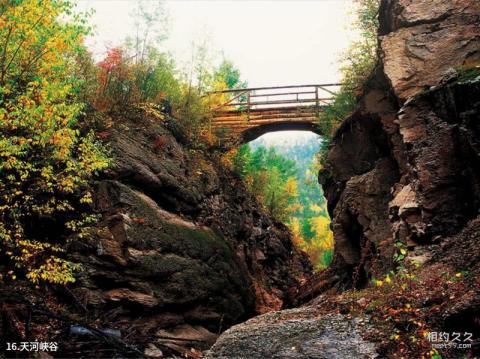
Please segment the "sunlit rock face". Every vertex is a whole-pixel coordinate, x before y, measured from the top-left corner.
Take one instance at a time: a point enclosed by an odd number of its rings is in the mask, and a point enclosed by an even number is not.
[[[448,80],[454,72],[452,68],[477,63],[480,59],[480,2],[473,0],[438,0],[432,1],[391,0],[382,2],[380,10],[381,25],[380,30],[380,53],[382,60],[384,72],[391,83],[393,92],[402,103],[409,97],[433,86]]]
[[[336,242],[332,281],[327,279],[325,286],[363,286],[374,271],[388,270],[393,264],[394,242],[400,240],[411,248],[441,242],[443,238],[459,232],[469,221],[477,216],[480,207],[479,150],[479,132],[478,128],[480,89],[478,79],[463,80],[458,73],[460,68],[468,68],[480,62],[480,3],[474,0],[442,1],[429,2],[400,0],[387,0],[381,2],[379,44],[380,62],[367,84],[362,98],[355,113],[343,123],[336,133],[328,157],[331,168],[320,175],[333,221],[333,229]]]

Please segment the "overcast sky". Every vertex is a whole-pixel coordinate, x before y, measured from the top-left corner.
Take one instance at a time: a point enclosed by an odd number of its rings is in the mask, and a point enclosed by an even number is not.
[[[338,82],[338,56],[348,45],[354,35],[348,29],[348,25],[351,21],[352,2],[348,0],[312,0],[308,1],[288,0],[267,1],[253,0],[245,1],[209,0],[166,0],[166,7],[170,20],[169,38],[165,43],[165,49],[173,54],[179,64],[186,63],[191,57],[192,42],[200,42],[208,38],[210,47],[215,53],[217,60],[224,57],[232,61],[240,70],[243,78],[251,86],[267,86]],[[135,0],[79,0],[80,9],[94,8],[95,12],[91,20],[96,28],[96,35],[87,41],[96,56],[101,55],[107,48],[120,44],[128,35],[133,36],[135,27],[132,16],[137,5]]]

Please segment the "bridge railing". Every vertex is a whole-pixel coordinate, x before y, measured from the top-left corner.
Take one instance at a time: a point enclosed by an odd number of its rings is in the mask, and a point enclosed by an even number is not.
[[[209,92],[210,96],[217,94],[223,94],[229,97],[227,101],[213,108],[214,111],[233,110],[243,109],[243,110],[264,108],[267,106],[275,106],[275,109],[281,105],[291,104],[316,106],[327,105],[333,100],[340,85],[341,84],[315,84],[311,85],[298,85],[284,86],[262,87],[239,89],[231,89]]]

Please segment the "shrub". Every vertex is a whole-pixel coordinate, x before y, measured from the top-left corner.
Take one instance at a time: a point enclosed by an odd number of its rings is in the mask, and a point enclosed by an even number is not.
[[[69,1],[57,0],[33,1],[2,1],[0,8],[0,148],[0,254],[9,266],[11,278],[15,278],[17,271],[25,274],[34,284],[41,280],[56,283],[64,283],[73,281],[72,271],[76,266],[60,257],[67,233],[76,233],[81,237],[83,228],[95,219],[85,211],[92,199],[88,187],[91,177],[107,166],[109,160],[91,132],[82,134],[78,119],[83,106],[75,99],[82,83],[76,78],[76,58],[83,50],[81,41],[87,30],[84,16],[72,14],[73,6]],[[58,19],[69,15],[72,21],[65,22]]]
[[[340,69],[342,85],[333,102],[322,111],[319,115],[318,123],[323,135],[324,135],[318,157],[318,161],[321,169],[326,167],[327,163],[326,157],[330,146],[330,141],[341,122],[352,113],[357,102],[357,95],[361,93],[364,84],[372,72],[377,62],[377,37],[379,0],[356,0],[357,9],[356,13],[357,19],[353,25],[360,33],[360,40],[354,41],[343,55],[341,59],[343,64]]]
[[[151,103],[164,105],[168,103],[167,113],[173,107],[180,107],[182,94],[181,84],[175,76],[174,63],[166,54],[160,53],[153,48],[147,49],[147,55],[142,61],[134,62],[134,56],[130,55],[127,48],[118,47],[109,50],[105,58],[97,64],[97,85],[95,97],[90,99],[97,110],[104,111],[121,110],[128,106],[143,103]]]

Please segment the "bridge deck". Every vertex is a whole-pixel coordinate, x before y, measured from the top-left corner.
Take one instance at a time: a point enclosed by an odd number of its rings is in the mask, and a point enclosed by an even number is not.
[[[316,125],[318,117],[323,108],[331,103],[340,84],[316,84],[314,85],[301,85],[234,89],[212,92],[208,96],[223,98],[224,102],[212,108],[213,114],[211,121],[211,130],[228,129],[236,133],[258,126],[278,124],[294,123]]]

